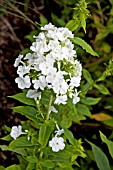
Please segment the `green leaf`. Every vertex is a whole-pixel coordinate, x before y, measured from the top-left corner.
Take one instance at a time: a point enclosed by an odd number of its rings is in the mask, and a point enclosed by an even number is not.
[[[29,119],[35,122],[39,121],[36,119],[38,118],[36,118],[38,113],[36,109],[30,106],[16,106],[18,107],[14,107],[12,108],[14,112],[20,113],[21,114],[25,116]]]
[[[36,168],[36,164],[34,163],[29,163],[26,169],[27,170],[35,170]],[[38,169],[37,168],[37,170],[38,170]]]
[[[6,168],[4,169],[7,170],[21,170],[20,166],[18,165],[12,165]]]
[[[54,168],[55,166],[55,165],[52,161],[48,160],[43,160],[43,162],[41,162],[42,166],[49,168]]]
[[[106,95],[110,94],[109,90],[102,84],[94,84],[94,87],[98,89],[102,94]]]
[[[40,23],[43,25],[48,24],[48,21],[46,17],[42,15],[40,15]]]
[[[12,137],[9,135],[6,136],[1,138],[0,137],[1,140],[10,141],[12,140]]]
[[[79,22],[76,22],[76,20],[71,20],[66,24],[65,28],[66,27],[71,31],[73,31],[77,29],[79,25]]]
[[[86,18],[84,13],[83,12],[79,12],[80,17],[81,25],[83,27],[85,34],[86,32]]]
[[[83,75],[85,79],[86,79],[89,84],[92,84],[93,82],[93,80],[90,73],[85,69],[83,69]]]
[[[0,170],[4,170],[6,169],[2,166],[0,166]]]
[[[66,128],[63,126],[61,127],[64,129],[64,133],[66,137],[72,145],[77,145],[77,141],[74,137],[71,131],[70,131]]]
[[[9,146],[11,149],[20,148],[25,148],[23,149],[34,146],[30,141],[30,140],[27,139],[27,135],[26,137],[20,137],[15,140],[12,141],[9,145]]]
[[[52,132],[54,128],[54,126],[52,120],[51,120],[47,122],[46,122],[40,127],[39,136],[39,142],[43,148],[44,147],[45,147],[47,143],[51,133],[52,133]]]
[[[76,38],[71,39],[73,43],[74,43],[80,46],[85,50],[87,51],[85,52],[87,52],[94,56],[98,56],[99,55],[95,52],[94,51],[90,45],[85,42],[85,41],[78,37],[74,37]]]
[[[108,126],[109,126],[113,127],[113,117],[112,119],[106,120],[101,123],[103,123]]]
[[[9,151],[17,153],[23,156],[26,156],[27,154],[25,150],[26,149],[20,148],[13,149],[5,145],[0,145],[0,148],[4,151]]]
[[[34,99],[27,98],[26,96],[26,92],[22,92],[24,93],[19,93],[15,95],[11,96],[7,96],[9,97],[17,100],[25,104],[33,106],[36,106]]]
[[[113,142],[107,139],[105,135],[100,131],[100,136],[102,141],[107,144],[109,151],[110,154],[113,159]]]
[[[77,112],[80,114],[85,115],[89,117],[91,116],[91,113],[89,109],[86,105],[80,104],[78,104],[77,107]]]
[[[39,160],[34,156],[27,156],[26,159],[28,162],[33,163],[37,163]]]
[[[26,55],[27,53],[31,53],[31,50],[28,48],[26,48],[22,50],[21,53],[22,55]]]
[[[101,99],[102,98],[97,98],[87,97],[83,99],[81,99],[81,101],[82,103],[88,105],[94,105],[98,103]]]
[[[91,145],[92,149],[95,159],[96,162],[99,169],[100,170],[111,170],[108,158],[107,157],[101,149],[94,144],[88,141],[87,142]]]

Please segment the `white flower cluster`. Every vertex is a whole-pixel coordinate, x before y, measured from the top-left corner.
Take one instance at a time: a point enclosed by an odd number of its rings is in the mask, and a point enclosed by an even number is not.
[[[50,142],[49,140],[49,145],[55,153],[56,152],[57,152],[64,149],[65,147],[64,139],[61,137],[59,137],[60,135],[64,133],[64,129],[61,129],[60,131],[59,127],[57,131],[54,132],[56,133],[55,138],[54,136]]]
[[[14,66],[17,67],[17,73],[20,77],[17,77],[15,81],[20,89],[29,88],[27,95],[27,97],[32,98],[42,97],[41,96],[41,92],[46,89],[52,89],[56,97],[54,103],[59,105],[60,104],[66,104],[67,102],[68,97],[72,98],[74,104],[76,104],[79,100],[77,89],[77,88],[80,84],[81,77],[82,67],[80,63],[76,58],[76,52],[74,49],[74,43],[73,45],[70,39],[74,37],[71,31],[70,31],[66,28],[58,28],[53,25],[50,23],[41,28],[41,31],[38,36],[33,37],[37,40],[31,44],[33,45],[29,48],[31,49],[32,53],[29,53],[24,56],[23,55],[19,55],[17,59],[15,61]]]

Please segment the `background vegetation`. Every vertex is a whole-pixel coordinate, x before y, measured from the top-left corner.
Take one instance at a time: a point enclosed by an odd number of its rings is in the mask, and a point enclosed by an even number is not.
[[[87,19],[86,34],[82,28],[77,28],[74,32],[75,36],[80,37],[90,44],[99,57],[93,56],[86,52],[78,45],[76,45],[78,58],[81,62],[84,69],[81,86],[81,102],[77,106],[78,111],[75,118],[73,119],[72,115],[67,117],[68,123],[70,119],[70,124],[67,125],[77,139],[82,138],[83,144],[87,157],[84,159],[79,158],[78,161],[81,167],[75,169],[86,170],[92,170],[105,168],[103,159],[106,164],[110,164],[111,169],[113,169],[113,103],[113,90],[112,86],[113,82],[113,21],[113,0],[106,1],[102,0],[88,0],[88,7],[90,14]],[[74,0],[38,0],[40,1],[33,0],[13,1],[3,0],[0,5],[0,47],[0,85],[1,103],[0,108],[1,112],[0,117],[1,118],[0,125],[0,133],[1,137],[8,134],[5,124],[10,127],[17,124],[26,118],[12,112],[9,108],[18,104],[12,99],[6,97],[17,93],[19,90],[15,84],[16,71],[13,65],[15,59],[19,53],[26,54],[29,46],[33,40],[32,37],[34,34],[38,34],[37,23],[45,24],[51,22],[57,26],[65,26],[70,19],[72,19],[73,13],[73,9],[78,1]],[[12,153],[4,151],[3,153],[1,150],[0,155],[1,165],[6,167],[16,162],[18,163],[18,160],[13,152]],[[1,139],[0,144],[5,144]],[[102,170],[108,170],[107,168]]]

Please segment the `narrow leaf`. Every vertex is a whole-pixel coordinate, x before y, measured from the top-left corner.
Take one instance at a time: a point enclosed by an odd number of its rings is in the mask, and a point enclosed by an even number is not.
[[[94,56],[98,56],[99,55],[95,52],[94,51],[90,45],[88,44],[82,39],[78,37],[74,37],[76,38],[71,39],[73,43],[74,43],[80,46],[85,50],[87,51],[85,52],[87,52]]]
[[[4,169],[7,170],[21,170],[20,166],[18,165],[12,165],[6,168]]]
[[[12,141],[9,145],[9,146],[11,149],[20,148],[25,148],[23,149],[34,146],[30,141],[30,140],[27,139],[27,135],[26,137],[20,137],[15,140]]]
[[[73,31],[77,29],[79,25],[79,24],[80,23],[75,20],[71,20],[66,24],[66,28],[67,28],[71,31]]]
[[[85,69],[83,69],[83,75],[85,79],[86,79],[89,84],[92,84],[93,82],[93,80],[90,73]]]
[[[111,170],[108,158],[107,157],[101,149],[94,144],[88,141],[87,142],[91,145],[92,149],[95,159],[97,165],[99,169],[100,170]]]
[[[83,99],[81,99],[81,101],[82,103],[88,105],[94,105],[98,103],[101,99],[102,98],[97,98],[87,97]]]
[[[80,17],[81,25],[83,27],[85,34],[86,32],[86,21],[85,14],[82,12],[79,13]]]
[[[103,85],[101,84],[95,84],[94,87],[98,89],[101,93],[106,95],[110,94],[109,90]]]
[[[28,162],[33,163],[37,163],[39,160],[38,161],[37,157],[33,156],[27,156],[26,159]]]
[[[44,147],[45,147],[47,143],[51,133],[52,133],[53,129],[54,129],[54,125],[51,124],[54,122],[50,121],[49,122],[45,122],[40,128],[39,135],[39,142],[43,148]]]
[[[16,107],[13,107],[13,111],[21,114],[25,116],[29,119],[35,122],[37,122],[37,117],[36,119],[37,115],[37,110],[34,108],[30,106],[20,106]]]
[[[71,131],[70,132],[67,128],[63,127],[65,136],[66,136],[69,141],[72,145],[77,145],[77,141],[74,137]]]
[[[107,139],[107,138],[100,130],[100,135],[101,139],[105,144],[106,142],[107,147],[108,145],[109,152],[112,158],[113,158],[113,142]]]
[[[26,97],[26,93],[24,91],[23,93],[19,93],[15,95],[11,96],[7,96],[9,97],[17,100],[23,103],[28,105],[35,106],[36,105],[34,99],[31,99]]]
[[[41,162],[42,166],[49,168],[54,168],[55,166],[55,165],[52,161],[48,160],[43,160],[43,162]]]
[[[89,109],[86,105],[82,104],[78,104],[77,107],[77,112],[83,115],[85,115],[89,117],[91,116],[91,113]]]

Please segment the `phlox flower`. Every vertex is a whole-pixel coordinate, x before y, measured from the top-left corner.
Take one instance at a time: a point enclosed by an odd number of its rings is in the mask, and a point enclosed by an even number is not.
[[[15,80],[15,82],[19,85],[17,86],[21,89],[29,88],[31,85],[30,78],[27,74],[25,77],[21,78],[22,77],[17,77]]]
[[[59,105],[60,104],[64,104],[64,106],[67,102],[67,95],[63,95],[59,96],[56,96],[56,98],[54,103]]]
[[[64,129],[60,129],[54,132],[56,133],[55,136],[59,136],[64,133]]]
[[[14,67],[17,67],[21,61],[21,60],[23,57],[24,56],[20,54],[18,57],[19,58],[16,58],[14,65]]]
[[[15,139],[21,135],[22,133],[22,126],[20,125],[18,126],[13,126],[10,133],[11,137]]]
[[[32,81],[34,85],[34,89],[39,89],[40,87],[41,90],[45,90],[44,89],[47,85],[47,83],[45,77],[46,76],[40,76],[38,80],[34,80]]]
[[[57,111],[54,106],[51,106],[50,108],[51,112],[58,113],[58,109]]]
[[[50,140],[49,142],[49,146],[53,148],[51,149],[55,152],[57,152],[64,149],[65,147],[64,139],[61,137],[54,136],[56,137],[52,138],[51,142]]]
[[[17,73],[22,79],[24,75],[28,73],[29,73],[30,69],[30,67],[28,66],[22,65],[24,66],[20,65],[22,66],[18,66]]]
[[[76,88],[75,90],[75,93],[73,95],[73,104],[75,104],[80,101],[80,97],[78,97],[78,94],[81,92],[77,92]]]
[[[74,92],[76,88],[80,85],[82,70],[82,66],[78,60],[77,61],[76,50],[74,49],[74,45],[71,41],[71,40],[74,36],[71,31],[67,28],[62,28],[64,27],[58,28],[56,27],[50,23],[41,28],[41,31],[38,36],[34,36],[35,40],[32,44],[30,48],[32,52],[25,55],[26,56],[20,55],[19,55],[17,59],[15,61],[14,66],[17,67],[17,74],[20,76],[15,79],[15,81],[20,89],[23,89],[32,87],[32,91],[30,88],[28,91],[26,95],[26,97],[33,98],[41,97],[41,95],[37,92],[42,92],[43,90],[48,89],[52,91],[56,97],[53,102],[54,103],[59,105],[60,104],[66,104],[67,102],[68,97],[72,98],[74,104],[78,102],[80,98],[78,97],[78,93]]]
[[[26,95],[26,97],[31,98],[38,98],[36,97],[41,98],[41,92],[37,92],[37,90],[35,90],[29,89]]]

